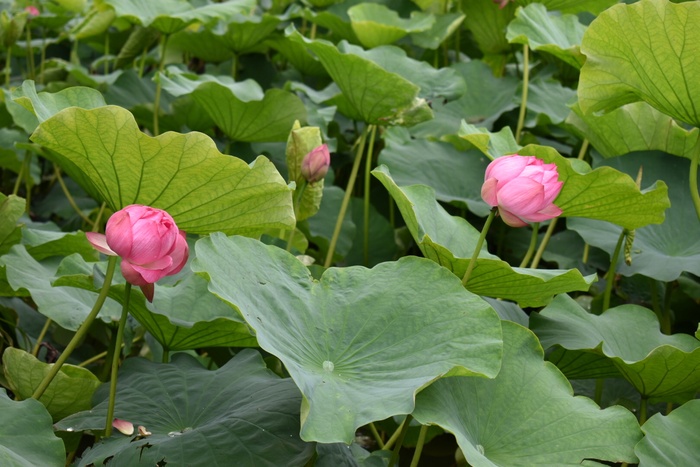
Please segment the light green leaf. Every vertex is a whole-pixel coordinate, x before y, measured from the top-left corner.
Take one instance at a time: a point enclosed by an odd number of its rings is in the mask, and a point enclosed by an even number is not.
[[[558,125],[566,120],[571,111],[567,104],[571,101],[575,100],[576,92],[572,89],[563,85],[558,81],[552,78],[538,76],[530,81],[528,88],[528,94],[527,107],[528,111],[536,113],[536,121],[532,125],[540,125],[544,126],[552,124]]]
[[[580,46],[586,27],[580,23],[576,15],[557,15],[549,13],[543,4],[535,3],[516,10],[515,19],[508,25],[506,37],[510,43],[525,44],[534,50],[546,52],[579,69],[586,59],[580,51]]]
[[[418,394],[413,416],[423,424],[436,424],[453,433],[469,464],[475,467],[511,466],[519,467],[580,465],[586,458],[618,462],[636,463],[633,446],[642,436],[634,414],[622,407],[616,406],[602,410],[591,400],[582,396],[574,397],[571,385],[558,370],[543,360],[543,350],[536,338],[530,331],[517,324],[504,321],[504,360],[500,373],[492,380],[463,377],[440,379]]]
[[[580,107],[584,114],[600,111],[608,111],[636,101],[645,101],[660,111],[680,121],[700,127],[700,113],[695,109],[700,109],[700,63],[697,59],[700,48],[700,29],[696,27],[700,19],[700,2],[673,3],[666,0],[645,0],[631,5],[619,4],[600,14],[587,30],[580,49],[588,58],[581,71],[578,89]]]
[[[553,11],[557,10],[563,13],[572,13],[589,12],[595,14],[599,13],[613,5],[619,2],[619,0],[514,0],[516,4],[527,5],[534,3],[539,3],[544,5],[549,11]]]
[[[23,245],[14,245],[9,253],[0,258],[0,265],[6,266],[8,282],[14,290],[25,289],[31,294],[32,300],[36,303],[39,312],[51,319],[64,328],[75,331],[87,317],[97,298],[97,293],[69,288],[53,287],[52,283],[58,276],[59,262],[46,260],[42,262],[37,261],[29,255]],[[121,313],[121,307],[115,302],[108,298],[98,316],[106,322],[117,321]]]
[[[156,2],[145,0],[100,0],[115,10],[117,17],[126,19],[141,26],[154,28],[164,34],[171,34],[180,30],[195,22],[207,23],[219,19],[227,19],[236,14],[252,11],[257,3],[252,0],[230,0],[219,3],[210,3],[197,7],[193,6],[191,2],[184,0],[160,0]]]
[[[568,350],[556,344],[547,355],[547,360],[556,365],[563,374],[570,380],[614,378],[622,378],[622,376],[613,363],[604,356],[594,353],[584,351]]]
[[[372,172],[384,185],[394,199],[414,239],[425,256],[451,271],[460,278],[464,275],[471,258],[480,233],[468,223],[464,218],[450,216],[436,200],[433,189],[423,185],[400,187],[395,183],[386,167],[382,166]],[[489,253],[484,245],[466,288],[475,294],[508,299],[516,301],[522,306],[541,306],[549,302],[554,295],[561,292],[579,290],[587,290],[595,279],[595,275],[584,277],[577,269],[567,270],[536,270],[524,268],[513,268],[504,261]]]
[[[635,453],[640,459],[640,467],[673,467],[685,465],[693,465],[700,457],[700,400],[695,399],[687,402],[674,410],[666,416],[658,413],[648,419],[642,427],[645,437],[635,446]]]
[[[279,17],[266,14],[261,16],[236,14],[226,21],[219,23],[219,27],[213,29],[213,32],[219,36],[227,48],[233,51],[237,54],[243,53],[257,46],[267,38],[274,32],[281,21]]]
[[[26,208],[26,200],[14,195],[6,196],[0,192],[0,255],[7,253],[12,246],[20,241],[21,237],[21,226],[17,226],[20,218],[24,213]]]
[[[642,395],[652,401],[683,402],[694,397],[700,388],[700,341],[687,334],[664,335],[660,332],[658,319],[652,311],[637,305],[624,305],[609,309],[599,316],[586,312],[572,299],[566,295],[559,295],[543,311],[530,315],[530,325],[542,343],[543,347],[548,348],[556,344],[571,350],[585,350],[603,355],[612,361],[620,372]]]
[[[77,466],[102,465],[107,462],[117,465],[154,465],[166,458],[168,464],[185,466],[204,465],[229,465],[232,459],[257,466],[304,465],[313,454],[314,445],[299,440],[299,391],[290,379],[282,379],[267,369],[261,355],[253,350],[243,350],[215,372],[205,369],[193,358],[185,354],[175,354],[170,364],[159,364],[139,358],[128,358],[119,371],[114,417],[146,427],[152,434],[144,437],[128,437],[115,431],[110,438],[104,439],[85,452]],[[96,393],[94,409],[74,415],[59,422],[57,428],[64,431],[103,430],[110,389],[106,383]]]
[[[589,140],[591,144],[603,157],[610,158],[636,151],[658,150],[674,155],[691,159],[698,150],[700,132],[698,128],[687,130],[670,117],[660,112],[645,102],[635,102],[618,108],[602,115],[597,115],[592,113],[584,114],[577,103],[572,107],[572,111],[567,120],[581,137]]]
[[[456,147],[465,150],[474,148],[479,150],[492,159],[505,155],[517,153],[521,147],[517,143],[510,127],[503,127],[498,133],[493,133],[482,127],[477,127],[463,120],[458,131],[456,136],[442,138],[449,141]]]
[[[495,55],[510,52],[510,46],[504,34],[508,24],[513,18],[516,7],[513,3],[508,3],[502,9],[491,0],[460,0],[461,11],[465,14],[465,26],[470,29],[475,40],[485,55]]]
[[[321,62],[340,89],[351,108],[368,124],[390,125],[395,124],[409,126],[433,118],[425,99],[419,97],[420,87],[402,76],[397,72],[392,72],[371,60],[365,51],[344,41],[337,46],[325,40],[308,40],[295,31],[288,35],[290,39],[302,44],[316,54]]]
[[[361,3],[348,8],[347,13],[350,19],[352,28],[363,46],[367,48],[373,48],[378,46],[391,44],[411,33],[425,31],[432,27],[436,19],[431,13],[417,12],[412,12],[410,19],[401,18],[396,12],[381,4],[375,3]]]
[[[37,93],[34,82],[30,80],[25,80],[21,86],[12,90],[12,100],[31,112],[37,117],[37,125],[47,120],[60,111],[69,107],[79,107],[85,109],[92,109],[106,105],[103,95],[97,90],[90,88],[78,86],[69,87],[53,94],[45,92]]]
[[[664,222],[665,212],[670,205],[667,186],[662,180],[658,180],[647,189],[640,191],[632,177],[611,167],[599,167],[585,174],[578,172],[574,169],[572,159],[563,158],[554,148],[535,145],[530,145],[518,151],[520,155],[536,156],[548,163],[556,163],[560,180],[564,182],[563,188],[554,203],[563,210],[562,217],[582,217],[612,222],[630,230],[651,224],[659,224]]]
[[[62,419],[79,411],[88,410],[92,407],[91,400],[94,392],[101,384],[98,378],[89,370],[74,365],[64,364],[39,400],[44,405],[55,421]],[[42,362],[31,354],[20,349],[8,347],[3,354],[2,360],[5,374],[12,390],[19,399],[29,399],[43,380],[49,373],[53,365]]]
[[[637,153],[605,160],[604,164],[634,176],[642,167],[643,171],[642,183],[655,179],[660,179],[666,182],[671,206],[666,212],[665,221],[660,225],[648,225],[636,230],[633,246],[631,252],[632,264],[628,265],[620,258],[616,273],[626,276],[641,274],[665,282],[677,280],[684,271],[700,274],[700,225],[697,221],[692,201],[688,195],[688,181],[689,161],[659,153]],[[612,256],[622,228],[607,222],[585,219],[568,219],[567,226],[579,233],[587,243],[602,249]]]
[[[428,30],[419,32],[412,32],[410,36],[413,43],[422,48],[436,50],[449,37],[462,26],[465,16],[460,13],[447,13],[435,16],[435,21]]]
[[[61,467],[65,465],[65,449],[60,438],[56,437],[53,432],[51,417],[41,403],[33,399],[22,401],[13,401],[8,397],[4,388],[0,388],[0,463],[6,467],[34,467],[38,466],[53,467]]]
[[[381,263],[370,270],[362,267],[329,268],[317,282],[298,259],[283,250],[243,237],[213,234],[196,243],[197,258],[192,269],[209,276],[211,292],[237,307],[256,334],[260,347],[280,358],[304,396],[302,407],[302,439],[323,442],[352,442],[358,427],[370,422],[412,412],[416,392],[440,376],[458,374],[493,376],[498,372],[501,346],[500,321],[488,304],[464,290],[459,280],[444,269],[422,258],[405,257],[396,262]],[[232,281],[229,262],[239,265],[237,277]]]
[[[217,231],[247,235],[257,235],[270,228],[290,228],[294,222],[290,190],[271,162],[261,155],[250,165],[239,159],[221,154],[211,139],[200,133],[179,134],[167,133],[154,138],[141,133],[130,113],[118,107],[107,106],[92,110],[73,108],[64,110],[42,124],[32,136],[33,141],[55,151],[51,156],[78,184],[97,200],[103,200],[115,211],[131,204],[143,204],[166,210],[172,215],[181,229],[189,232],[202,234]]]
[[[194,100],[203,107],[215,123],[234,141],[254,142],[285,141],[296,120],[306,121],[306,110],[302,101],[295,94],[279,89],[270,89],[263,94],[262,89],[255,81],[250,79],[242,82],[234,82],[230,77],[216,77],[208,75],[195,75],[179,72],[174,68],[170,68],[168,75],[159,75],[165,90],[176,96],[191,95]]]

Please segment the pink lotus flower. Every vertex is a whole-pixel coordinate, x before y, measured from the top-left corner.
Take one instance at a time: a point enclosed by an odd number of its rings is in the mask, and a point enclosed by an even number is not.
[[[313,183],[324,178],[328,171],[330,164],[330,154],[327,145],[325,143],[309,152],[303,159],[301,167],[301,172],[304,177],[309,183]]]
[[[33,6],[28,6],[23,9],[27,12],[30,17],[35,17],[40,15],[40,12],[37,7]]]
[[[85,233],[90,243],[99,251],[107,255],[121,257],[121,271],[127,282],[140,287],[149,301],[153,300],[154,288],[153,284],[164,277],[178,273],[184,266],[188,258],[189,248],[185,238],[185,232],[179,230],[171,216],[165,211],[141,205],[130,205],[115,213],[106,224],[106,235],[90,232]]]
[[[484,201],[492,207],[498,207],[498,211],[505,223],[513,227],[521,227],[534,222],[541,222],[559,216],[563,211],[552,203],[559,194],[564,183],[558,180],[558,172],[555,164],[547,164],[533,156],[520,156],[516,154],[498,158],[491,162],[485,171],[485,181],[482,186],[481,195]]]
[[[499,5],[499,9],[503,9],[509,2],[511,0],[492,0],[492,2],[498,5]]]

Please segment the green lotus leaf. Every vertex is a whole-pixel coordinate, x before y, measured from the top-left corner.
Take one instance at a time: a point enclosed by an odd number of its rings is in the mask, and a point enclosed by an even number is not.
[[[304,104],[295,94],[279,89],[270,89],[263,94],[259,85],[251,79],[241,82],[234,82],[231,78],[206,75],[195,75],[177,72],[176,68],[169,68],[169,76],[159,75],[165,90],[176,96],[191,95],[195,102],[202,106],[216,124],[234,141],[256,142],[285,141],[295,121],[299,120],[305,122],[307,117]]]
[[[510,52],[511,47],[504,34],[508,24],[513,19],[516,5],[512,3],[506,4],[502,9],[491,0],[461,0],[460,4],[461,10],[465,15],[465,26],[472,31],[473,36],[479,47],[486,55],[496,55]]]
[[[526,126],[545,126],[553,124],[558,125],[565,121],[572,111],[567,104],[575,99],[576,95],[575,91],[568,87],[564,86],[557,80],[547,76],[537,76],[530,81],[528,85],[528,93],[527,108],[530,117],[525,123]],[[532,116],[533,112],[536,116],[533,120]]]
[[[0,463],[7,467],[34,467],[38,466],[53,467],[61,467],[65,465],[65,450],[62,440],[54,435],[51,417],[42,404],[34,399],[30,399],[23,401],[13,401],[8,397],[4,388],[0,388],[0,411],[2,422],[0,426]]]
[[[410,19],[401,18],[396,12],[381,4],[375,3],[361,3],[351,7],[347,11],[353,30],[363,46],[367,48],[373,48],[378,46],[391,44],[411,33],[425,31],[432,27],[436,19],[431,13],[417,12],[412,12]]]
[[[539,313],[531,315],[530,326],[537,335],[545,349],[557,344],[569,350],[584,350],[603,355],[612,361],[620,372],[642,395],[653,402],[662,401],[684,402],[694,396],[700,388],[700,341],[686,334],[665,335],[660,332],[658,319],[652,311],[636,305],[624,305],[609,309],[599,316],[586,312],[572,299],[565,295],[560,295]]]
[[[489,159],[478,151],[461,151],[448,143],[423,139],[413,139],[392,129],[385,133],[385,146],[379,154],[378,163],[387,165],[395,182],[401,186],[420,184],[427,185],[435,189],[435,196],[439,201],[448,202],[467,208],[479,216],[487,216],[491,208],[481,198],[481,186]],[[430,153],[430,157],[424,156]]]
[[[143,204],[166,210],[172,215],[181,229],[188,232],[204,234],[214,231],[234,232],[245,235],[257,235],[270,228],[290,228],[294,221],[290,190],[271,162],[262,156],[249,165],[239,159],[221,154],[211,139],[200,133],[178,134],[168,132],[153,139],[140,131],[132,115],[124,109],[112,105],[91,110],[72,108],[64,110],[41,124],[32,136],[32,140],[52,150],[51,159],[58,164],[84,189],[95,199],[104,201],[115,211],[131,204]]]
[[[351,0],[351,2],[342,1],[342,4],[335,0],[329,0],[336,4],[324,10],[319,11],[306,8],[303,13],[305,19],[310,22],[326,29],[332,33],[333,37],[348,41],[355,44],[359,44],[359,40],[356,35],[351,25],[349,16],[347,12],[349,6],[362,2],[362,0]]]
[[[520,5],[528,5],[534,3],[538,3],[542,4],[550,11],[560,11],[563,13],[572,13],[589,12],[595,14],[599,13],[613,5],[619,2],[616,0],[513,0]]]
[[[98,378],[88,369],[66,364],[62,366],[60,370],[39,400],[44,405],[55,421],[62,419],[79,411],[88,410],[92,407],[91,400],[95,391],[101,384]],[[53,364],[48,364],[40,361],[31,354],[20,349],[8,347],[3,354],[2,359],[5,373],[11,389],[19,399],[29,399],[50,371]]]
[[[412,32],[410,36],[413,43],[422,48],[436,50],[449,37],[462,26],[465,16],[460,13],[448,13],[435,15],[435,20],[429,30],[418,32]]]
[[[525,44],[534,50],[548,53],[579,69],[586,59],[580,51],[580,46],[586,27],[580,23],[576,15],[555,15],[548,12],[546,7],[540,3],[534,3],[516,10],[515,17],[507,27],[506,37],[510,43]]]
[[[17,226],[20,218],[24,213],[26,208],[26,201],[15,195],[6,196],[0,192],[0,255],[7,253],[12,246],[20,241],[21,237],[21,226]]]
[[[651,179],[662,179],[668,186],[671,207],[666,211],[665,221],[659,225],[649,225],[636,230],[633,245],[630,254],[632,260],[630,266],[619,260],[616,272],[625,276],[640,274],[666,282],[678,279],[684,271],[700,274],[700,226],[697,221],[693,204],[688,194],[688,181],[689,161],[661,153],[638,153],[605,160],[604,164],[634,176],[641,168],[643,172],[642,179],[643,183]],[[610,223],[588,219],[569,219],[566,226],[576,231],[586,242],[603,250],[612,255],[622,229]]]
[[[700,62],[696,59],[700,48],[700,29],[694,26],[700,21],[700,2],[673,3],[666,0],[645,0],[631,5],[621,4],[612,7],[602,13],[591,23],[584,36],[581,50],[588,58],[581,71],[578,89],[580,107],[584,114],[600,111],[608,111],[636,101],[645,101],[660,111],[682,122],[700,126],[700,115],[696,109],[700,108]]]
[[[15,290],[26,289],[31,295],[32,299],[36,304],[40,313],[51,319],[64,328],[75,331],[87,317],[97,298],[97,293],[89,291],[58,287],[53,287],[52,283],[58,276],[59,262],[50,259],[40,262],[31,257],[23,245],[14,245],[8,253],[0,258],[0,264],[5,266],[9,285]],[[122,308],[115,302],[108,298],[98,316],[106,322],[118,321]]]
[[[113,8],[118,18],[124,18],[141,26],[154,28],[164,34],[172,34],[185,28],[189,25],[196,22],[208,23],[220,19],[228,19],[233,15],[251,11],[255,8],[256,3],[252,0],[230,0],[219,3],[210,3],[195,7],[191,2],[184,0],[160,0],[156,2],[145,0],[101,0]]]
[[[547,360],[556,365],[559,370],[570,380],[613,378],[622,378],[622,376],[613,363],[604,356],[597,354],[584,351],[568,350],[558,345],[551,347],[547,355]]]
[[[224,300],[235,305],[255,332],[261,347],[281,360],[303,394],[301,438],[327,443],[352,441],[359,426],[395,415],[413,412],[416,391],[442,376],[460,374],[494,377],[500,365],[500,320],[488,304],[463,288],[459,279],[430,261],[421,258],[405,257],[396,262],[384,262],[371,269],[356,267],[326,269],[319,281],[314,280],[305,266],[295,257],[280,249],[243,237],[214,234],[196,243],[197,258],[192,269],[209,277],[211,291]],[[230,262],[237,264],[237,277],[233,281],[230,274]]]
[[[693,465],[700,456],[700,400],[695,399],[687,402],[674,410],[666,416],[658,413],[648,419],[642,427],[645,437],[635,446],[635,453],[639,458],[641,466],[674,467],[684,465]]]
[[[615,157],[637,151],[659,150],[667,153],[686,158],[691,159],[698,150],[700,132],[698,128],[687,130],[670,117],[660,112],[644,102],[635,102],[618,108],[602,115],[590,114],[584,114],[578,104],[572,106],[572,111],[567,120],[581,137],[588,139],[593,147],[605,158]]]
[[[456,147],[463,150],[472,149],[477,149],[492,159],[505,155],[517,153],[521,147],[516,141],[511,129],[506,126],[496,133],[492,133],[483,127],[477,127],[463,120],[458,131],[456,136],[442,138],[449,141]]]
[[[433,188],[421,185],[403,187],[398,186],[385,166],[381,166],[372,172],[382,183],[394,199],[412,236],[425,256],[451,271],[460,278],[464,275],[470,261],[480,233],[463,218],[450,216],[436,200]],[[525,268],[512,268],[509,264],[490,254],[484,245],[466,288],[476,294],[507,299],[518,302],[522,306],[541,306],[549,302],[555,294],[578,290],[586,291],[597,277],[593,275],[584,277],[577,269],[565,270],[536,270]]]
[[[308,40],[295,31],[287,35],[292,40],[302,43],[315,54],[338,86],[351,109],[365,122],[371,124],[390,125],[394,124],[409,126],[432,118],[432,114],[424,98],[418,96],[421,90],[418,85],[395,72],[385,68],[371,59],[369,53],[344,41],[337,46],[325,40]],[[388,46],[391,50],[382,49],[379,56],[396,59],[403,53],[399,50]],[[404,56],[406,62],[418,64]],[[424,63],[419,69],[431,68]],[[404,65],[403,70],[407,70],[411,65]],[[434,69],[433,73],[441,73]]]
[[[200,277],[190,274],[173,286],[156,284],[153,303],[149,303],[138,289],[132,289],[129,311],[150,334],[167,350],[172,351],[185,350],[206,347],[240,347],[255,346],[256,342],[239,313],[207,291],[208,283]],[[61,290],[81,289],[98,293],[100,285],[96,285],[93,275],[94,264],[84,262],[81,258],[74,256],[65,259],[62,264],[63,275],[53,281],[53,285]],[[116,273],[108,297],[123,306],[125,295],[124,279]],[[98,268],[102,271],[106,263],[101,263]]]
[[[170,364],[159,364],[139,358],[128,358],[119,370],[114,417],[145,427],[151,434],[144,437],[128,437],[115,431],[111,437],[100,441],[83,454],[77,466],[100,465],[109,462],[115,465],[154,465],[160,462],[175,465],[229,465],[232,459],[256,466],[304,465],[314,453],[314,445],[299,440],[299,417],[300,393],[290,379],[282,379],[267,369],[259,353],[248,349],[240,352],[218,370],[208,371],[189,355],[177,353]],[[59,422],[57,428],[64,431],[103,430],[109,397],[109,388],[106,383],[96,393],[95,406],[92,410],[76,414]]]
[[[615,406],[602,410],[591,400],[580,396],[574,397],[571,385],[557,369],[543,360],[543,350],[536,338],[530,331],[517,324],[503,321],[504,357],[502,369],[496,378],[489,380],[465,377],[446,378],[437,381],[418,394],[413,416],[423,424],[437,424],[454,434],[461,449],[470,465],[477,467],[509,466],[516,467],[580,465],[586,459],[633,463],[637,461],[633,448],[642,436],[635,416],[623,407]]]
[[[243,53],[255,47],[265,40],[274,32],[281,21],[279,17],[266,14],[261,16],[236,14],[226,21],[220,23],[218,28],[214,28],[213,32],[219,36],[227,48],[238,54]]]

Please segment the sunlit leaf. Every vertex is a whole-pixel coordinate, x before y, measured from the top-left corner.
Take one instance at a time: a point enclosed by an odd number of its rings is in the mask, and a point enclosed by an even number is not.
[[[11,246],[19,242],[21,238],[21,229],[18,225],[19,220],[26,208],[26,200],[14,195],[6,196],[0,192],[0,255],[8,252]]]
[[[381,4],[368,2],[355,5],[348,9],[347,13],[350,19],[352,28],[363,46],[367,48],[371,48],[383,45],[391,44],[413,32],[420,32],[428,30],[435,23],[435,18],[432,14],[421,12],[412,12],[410,19],[402,18],[396,12]]]
[[[580,49],[588,58],[582,69],[578,88],[580,109],[586,114],[602,110],[609,111],[626,104],[642,100],[664,113],[680,121],[700,127],[700,115],[696,109],[700,109],[700,62],[696,59],[700,48],[700,29],[694,26],[700,21],[700,2],[675,3],[664,0],[646,0],[629,5],[619,4],[600,14],[587,30]]]
[[[635,454],[639,457],[641,466],[674,467],[684,465],[693,465],[700,456],[700,400],[691,400],[674,410],[666,416],[658,413],[648,419],[642,427],[645,437],[635,446]]]
[[[250,165],[239,159],[221,154],[211,139],[200,133],[179,134],[166,133],[155,138],[146,135],[139,130],[131,114],[123,108],[108,106],[90,110],[71,108],[63,111],[41,124],[32,137],[34,141],[54,151],[51,156],[76,182],[97,200],[103,200],[115,211],[131,204],[143,204],[166,210],[172,215],[181,229],[195,233],[220,231],[250,235],[257,235],[270,228],[288,228],[294,225],[290,190],[271,162],[262,156]]]
[[[412,412],[416,392],[431,381],[447,374],[496,375],[500,362],[500,321],[488,304],[463,289],[459,280],[446,270],[425,259],[412,257],[379,264],[372,269],[356,267],[326,269],[320,281],[313,280],[307,268],[297,258],[282,250],[242,237],[214,234],[196,243],[197,258],[192,269],[209,277],[211,292],[237,307],[256,334],[260,347],[280,358],[303,394],[301,435],[303,439],[324,442],[352,442],[357,428],[369,422]],[[231,280],[229,262],[237,264],[238,276]]]

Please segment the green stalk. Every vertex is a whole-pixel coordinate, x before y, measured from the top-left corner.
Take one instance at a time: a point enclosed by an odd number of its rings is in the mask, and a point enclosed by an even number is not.
[[[364,261],[363,263],[366,267],[369,263],[369,225],[370,203],[370,189],[371,173],[373,154],[373,150],[376,132],[376,126],[371,124],[370,139],[367,151],[367,156],[365,169],[364,192],[364,244],[363,255]]]
[[[143,76],[145,68],[145,63],[148,51],[148,47],[144,47],[139,63],[138,74],[139,78],[143,78]]]
[[[24,160],[23,162],[18,173],[13,189],[12,194],[16,196],[18,195],[20,186],[21,186],[21,182],[24,176],[25,169],[25,165]],[[25,161],[26,159],[26,154],[25,156]]]
[[[169,363],[169,349],[163,348],[162,361],[162,363]]]
[[[531,227],[532,227],[532,232],[529,246],[525,256],[518,267],[522,268],[526,267],[533,255],[537,244],[537,240],[539,231],[539,223],[533,223]]]
[[[125,298],[123,307],[114,344],[114,351],[111,369],[110,392],[105,429],[105,438],[111,437],[115,402],[116,397],[117,379],[125,326],[127,320],[129,309],[129,304],[132,285],[127,282],[125,288]]]
[[[594,400],[596,404],[601,405],[602,398],[604,385],[604,379],[600,378],[598,378],[595,383],[595,387]]]
[[[103,202],[100,207],[96,216],[92,230],[94,232],[98,232],[100,225],[101,219],[104,212],[106,206],[106,202]]]
[[[376,427],[373,422],[370,422],[368,426],[369,426],[371,432],[381,450],[384,448],[384,443]]]
[[[551,220],[551,221],[546,231],[542,241],[536,253],[530,268],[536,269],[539,263],[548,243],[555,229],[558,219],[559,218],[555,218]]]
[[[8,89],[9,88],[11,79],[11,69],[12,49],[12,45],[7,46],[7,55],[5,67],[5,85]]]
[[[156,83],[156,89],[154,103],[154,107],[153,126],[154,136],[159,136],[159,114],[161,93],[162,89],[162,85],[159,78]],[[164,34],[161,38],[161,55],[159,63],[158,71],[159,75],[163,73],[166,56],[166,52],[167,44],[169,38],[169,34]]]
[[[369,126],[367,126],[363,132],[358,143],[357,151],[353,165],[339,213],[324,264],[324,268],[330,267],[342,225],[350,200],[359,169],[360,163],[363,158],[363,153],[368,132]]]
[[[642,425],[646,422],[647,418],[647,404],[648,400],[646,396],[642,396],[640,401],[639,420],[640,425]]]
[[[526,43],[523,47],[523,76],[521,100],[520,110],[516,130],[515,138],[517,143],[519,144],[526,114],[528,94],[529,76],[529,48]]]
[[[33,398],[38,400],[43,394],[72,352],[87,334],[91,325],[99,313],[107,297],[118,258],[117,256],[109,256],[108,263],[103,285],[95,304],[85,321],[81,325],[61,355],[51,368],[49,372],[32,395]]]
[[[700,219],[700,194],[698,191],[698,175],[697,175],[700,156],[700,144],[697,144],[695,150],[693,157],[691,160],[690,170],[689,181],[691,196],[698,218]]]
[[[404,421],[395,445],[394,449],[390,458],[388,466],[391,467],[398,466],[399,456],[403,441],[408,430],[412,417],[409,413]]]
[[[47,44],[45,36],[42,28],[42,39],[41,56],[40,60],[39,79],[39,83],[43,85],[44,83],[44,76],[46,57],[46,52]]]
[[[26,29],[25,27],[26,33],[27,50],[27,54],[29,73],[29,78],[35,81],[35,68],[34,57],[32,48],[31,43],[31,29],[27,23]]]
[[[620,235],[614,251],[613,255],[611,259],[610,269],[606,275],[606,288],[604,293],[603,302],[602,312],[606,311],[609,308],[610,304],[612,290],[618,258],[621,250],[624,239],[627,233],[626,229],[623,229]]]
[[[42,342],[53,320],[48,317],[38,337],[37,338],[36,343],[32,350],[32,356],[37,357]]]
[[[494,218],[498,208],[493,208],[490,212],[482,229],[481,233],[469,264],[467,269],[462,279],[462,283],[465,287],[476,264],[477,259],[481,250],[487,233]]]
[[[420,430],[418,439],[413,458],[411,462],[410,467],[418,467],[423,448],[427,434],[428,426],[426,425],[422,425]]]
[[[291,252],[291,250],[296,228],[297,220],[299,216],[299,208],[302,201],[304,192],[308,184],[307,180],[303,180],[302,183],[293,199],[293,207],[295,218],[295,225],[292,229],[290,233],[286,249],[286,251]]]
[[[58,165],[54,164],[54,169],[56,177],[60,185],[62,190],[68,201],[71,206],[82,219],[89,225],[94,227],[95,223],[84,214],[82,212],[75,201],[67,187],[61,175],[60,169]]]
[[[661,316],[660,324],[661,330],[664,334],[669,335],[672,333],[671,315],[671,303],[673,288],[671,283],[666,283],[664,301],[663,308]]]

